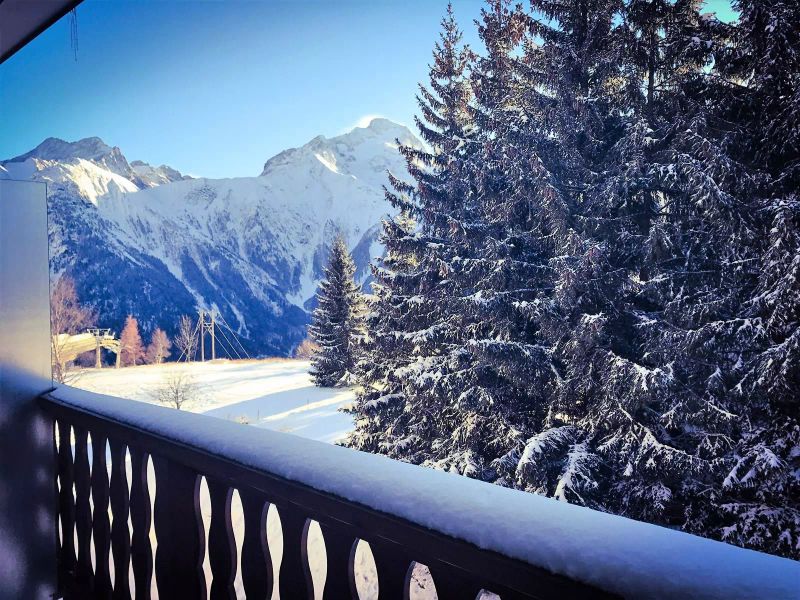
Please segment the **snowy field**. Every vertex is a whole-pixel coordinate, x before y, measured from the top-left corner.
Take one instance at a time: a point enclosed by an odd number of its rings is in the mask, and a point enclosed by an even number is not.
[[[283,359],[240,361],[217,360],[213,362],[173,363],[122,368],[86,369],[78,372],[70,385],[91,391],[156,404],[154,393],[176,374],[182,374],[195,386],[197,399],[184,408],[189,411],[298,435],[303,437],[331,443],[341,440],[352,428],[352,417],[338,410],[354,400],[354,393],[348,389],[314,387],[308,374],[309,361]]]

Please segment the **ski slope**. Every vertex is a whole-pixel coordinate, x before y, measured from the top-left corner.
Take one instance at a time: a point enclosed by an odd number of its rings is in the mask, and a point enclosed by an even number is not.
[[[219,360],[212,362],[170,363],[122,368],[85,369],[70,384],[81,389],[155,404],[154,392],[174,374],[182,373],[188,376],[196,388],[198,399],[184,408],[188,411],[294,434],[323,442],[334,443],[342,439],[353,427],[351,416],[338,410],[354,400],[354,392],[349,389],[315,387],[308,374],[309,361],[282,359],[240,361]]]

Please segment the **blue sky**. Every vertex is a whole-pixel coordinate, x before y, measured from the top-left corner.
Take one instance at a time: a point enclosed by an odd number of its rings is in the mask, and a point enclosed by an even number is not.
[[[411,125],[416,106],[414,98],[417,82],[424,81],[446,0],[292,0],[273,1],[88,0],[78,7],[78,55],[74,60],[68,17],[61,20],[0,67],[0,160],[26,152],[51,135],[71,141],[93,135],[121,148],[129,160],[140,159],[156,165],[166,163],[186,173],[211,177],[258,175],[266,159],[283,149],[302,144],[318,134],[330,136],[342,133],[370,115],[380,115]],[[481,0],[455,0],[453,4],[468,41],[479,47],[471,20],[479,15]],[[726,19],[732,18],[728,0],[710,0],[706,5]]]

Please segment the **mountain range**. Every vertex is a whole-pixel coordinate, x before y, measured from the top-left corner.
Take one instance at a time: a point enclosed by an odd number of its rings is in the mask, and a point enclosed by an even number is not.
[[[73,143],[51,137],[21,156],[0,161],[0,178],[47,182],[51,271],[54,277],[67,272],[75,281],[80,301],[92,306],[98,314],[98,325],[120,330],[126,315],[136,315],[145,336],[157,326],[173,334],[181,314],[196,315],[198,308],[218,310],[251,355],[287,355],[304,337],[309,315],[333,238],[342,234],[353,254],[360,283],[369,280],[369,261],[383,252],[378,240],[381,219],[391,212],[383,191],[388,171],[402,178],[409,177],[396,143],[421,147],[421,143],[406,127],[378,117],[369,124],[333,138],[317,137],[300,147],[288,149],[267,160],[260,176],[223,179],[191,178],[167,166],[127,160],[122,151],[93,136]]]

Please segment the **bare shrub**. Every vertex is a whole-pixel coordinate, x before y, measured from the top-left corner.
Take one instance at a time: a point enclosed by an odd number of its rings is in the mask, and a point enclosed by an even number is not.
[[[62,275],[53,287],[50,300],[52,369],[54,379],[60,383],[68,383],[72,376],[66,372],[68,364],[73,358],[66,355],[65,348],[67,339],[65,335],[75,335],[83,329],[93,326],[96,316],[91,309],[80,304],[77,295],[74,280],[68,276]]]
[[[198,342],[195,325],[193,319],[186,315],[180,317],[177,337],[174,338],[174,343],[181,352],[182,357],[187,361],[193,360]]]
[[[163,383],[151,392],[152,399],[160,403],[171,407],[180,410],[197,403],[201,400],[201,391],[199,387],[192,376],[186,373],[178,371],[174,371],[165,375]]]
[[[82,368],[91,368],[95,367],[96,361],[96,351],[92,350],[81,354],[74,360],[75,364]]]

